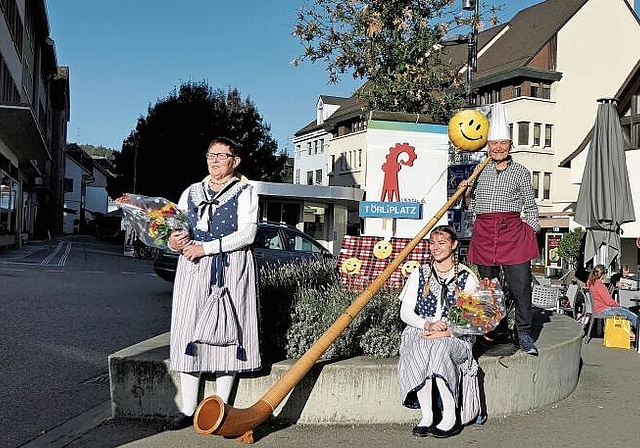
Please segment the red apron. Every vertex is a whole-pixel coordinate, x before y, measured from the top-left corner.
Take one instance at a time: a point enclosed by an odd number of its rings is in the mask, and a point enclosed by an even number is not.
[[[512,212],[498,212],[496,213],[486,213],[477,215],[473,227],[473,231],[468,254],[468,260],[477,265],[492,266],[512,265],[519,264],[538,258],[540,254],[534,229],[523,221],[518,213]]]

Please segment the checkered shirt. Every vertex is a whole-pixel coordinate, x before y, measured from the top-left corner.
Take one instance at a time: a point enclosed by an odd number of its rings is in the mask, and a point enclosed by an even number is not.
[[[538,210],[536,203],[529,170],[522,165],[510,159],[506,169],[498,171],[493,161],[488,164],[478,177],[473,188],[470,205],[470,209],[477,214],[504,212],[516,212],[524,215],[524,219],[537,233],[540,229]]]

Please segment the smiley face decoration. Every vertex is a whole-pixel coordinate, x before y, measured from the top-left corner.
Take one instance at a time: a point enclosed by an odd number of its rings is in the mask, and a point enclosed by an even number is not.
[[[482,148],[486,145],[489,128],[489,122],[486,116],[480,111],[473,109],[464,109],[453,115],[448,124],[448,135],[451,142],[458,150],[473,152]]]

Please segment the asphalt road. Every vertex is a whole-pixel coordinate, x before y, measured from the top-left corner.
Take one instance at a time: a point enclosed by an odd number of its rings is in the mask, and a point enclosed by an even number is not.
[[[423,447],[436,446],[440,448],[478,447],[483,448],[585,448],[640,447],[640,394],[638,386],[640,367],[640,355],[634,351],[603,348],[601,339],[593,339],[591,343],[583,346],[581,375],[577,389],[566,399],[549,407],[517,415],[506,416],[494,415],[483,425],[473,425],[464,429],[460,435],[448,439],[414,438],[411,434],[411,425],[377,425],[355,426],[317,425],[294,425],[285,427],[263,424],[255,430],[255,446],[260,448],[339,447],[365,448],[384,447]],[[60,445],[70,448],[107,448],[118,447],[141,448],[208,447],[243,447],[238,441],[215,436],[199,436],[191,427],[175,432],[161,432],[161,422],[130,420],[108,420],[68,444]]]
[[[74,236],[52,241],[30,243],[21,249],[0,254],[0,341],[0,447],[19,447],[109,399],[109,389],[107,356],[120,349],[169,330],[172,285],[154,275],[151,261],[123,257],[121,245],[98,242],[94,237]]]

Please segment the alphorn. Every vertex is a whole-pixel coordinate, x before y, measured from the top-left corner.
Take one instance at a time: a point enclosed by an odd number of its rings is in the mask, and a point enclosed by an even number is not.
[[[198,405],[194,415],[194,427],[197,433],[204,435],[214,434],[227,437],[237,437],[246,442],[253,442],[252,430],[269,417],[281,402],[344,330],[411,252],[462,194],[466,187],[461,185],[448,201],[438,211],[400,253],[383,271],[351,304],[295,364],[251,407],[244,409],[237,409],[225,403],[217,396],[213,395],[206,398]],[[488,156],[475,170],[468,180],[474,180],[491,160]]]

